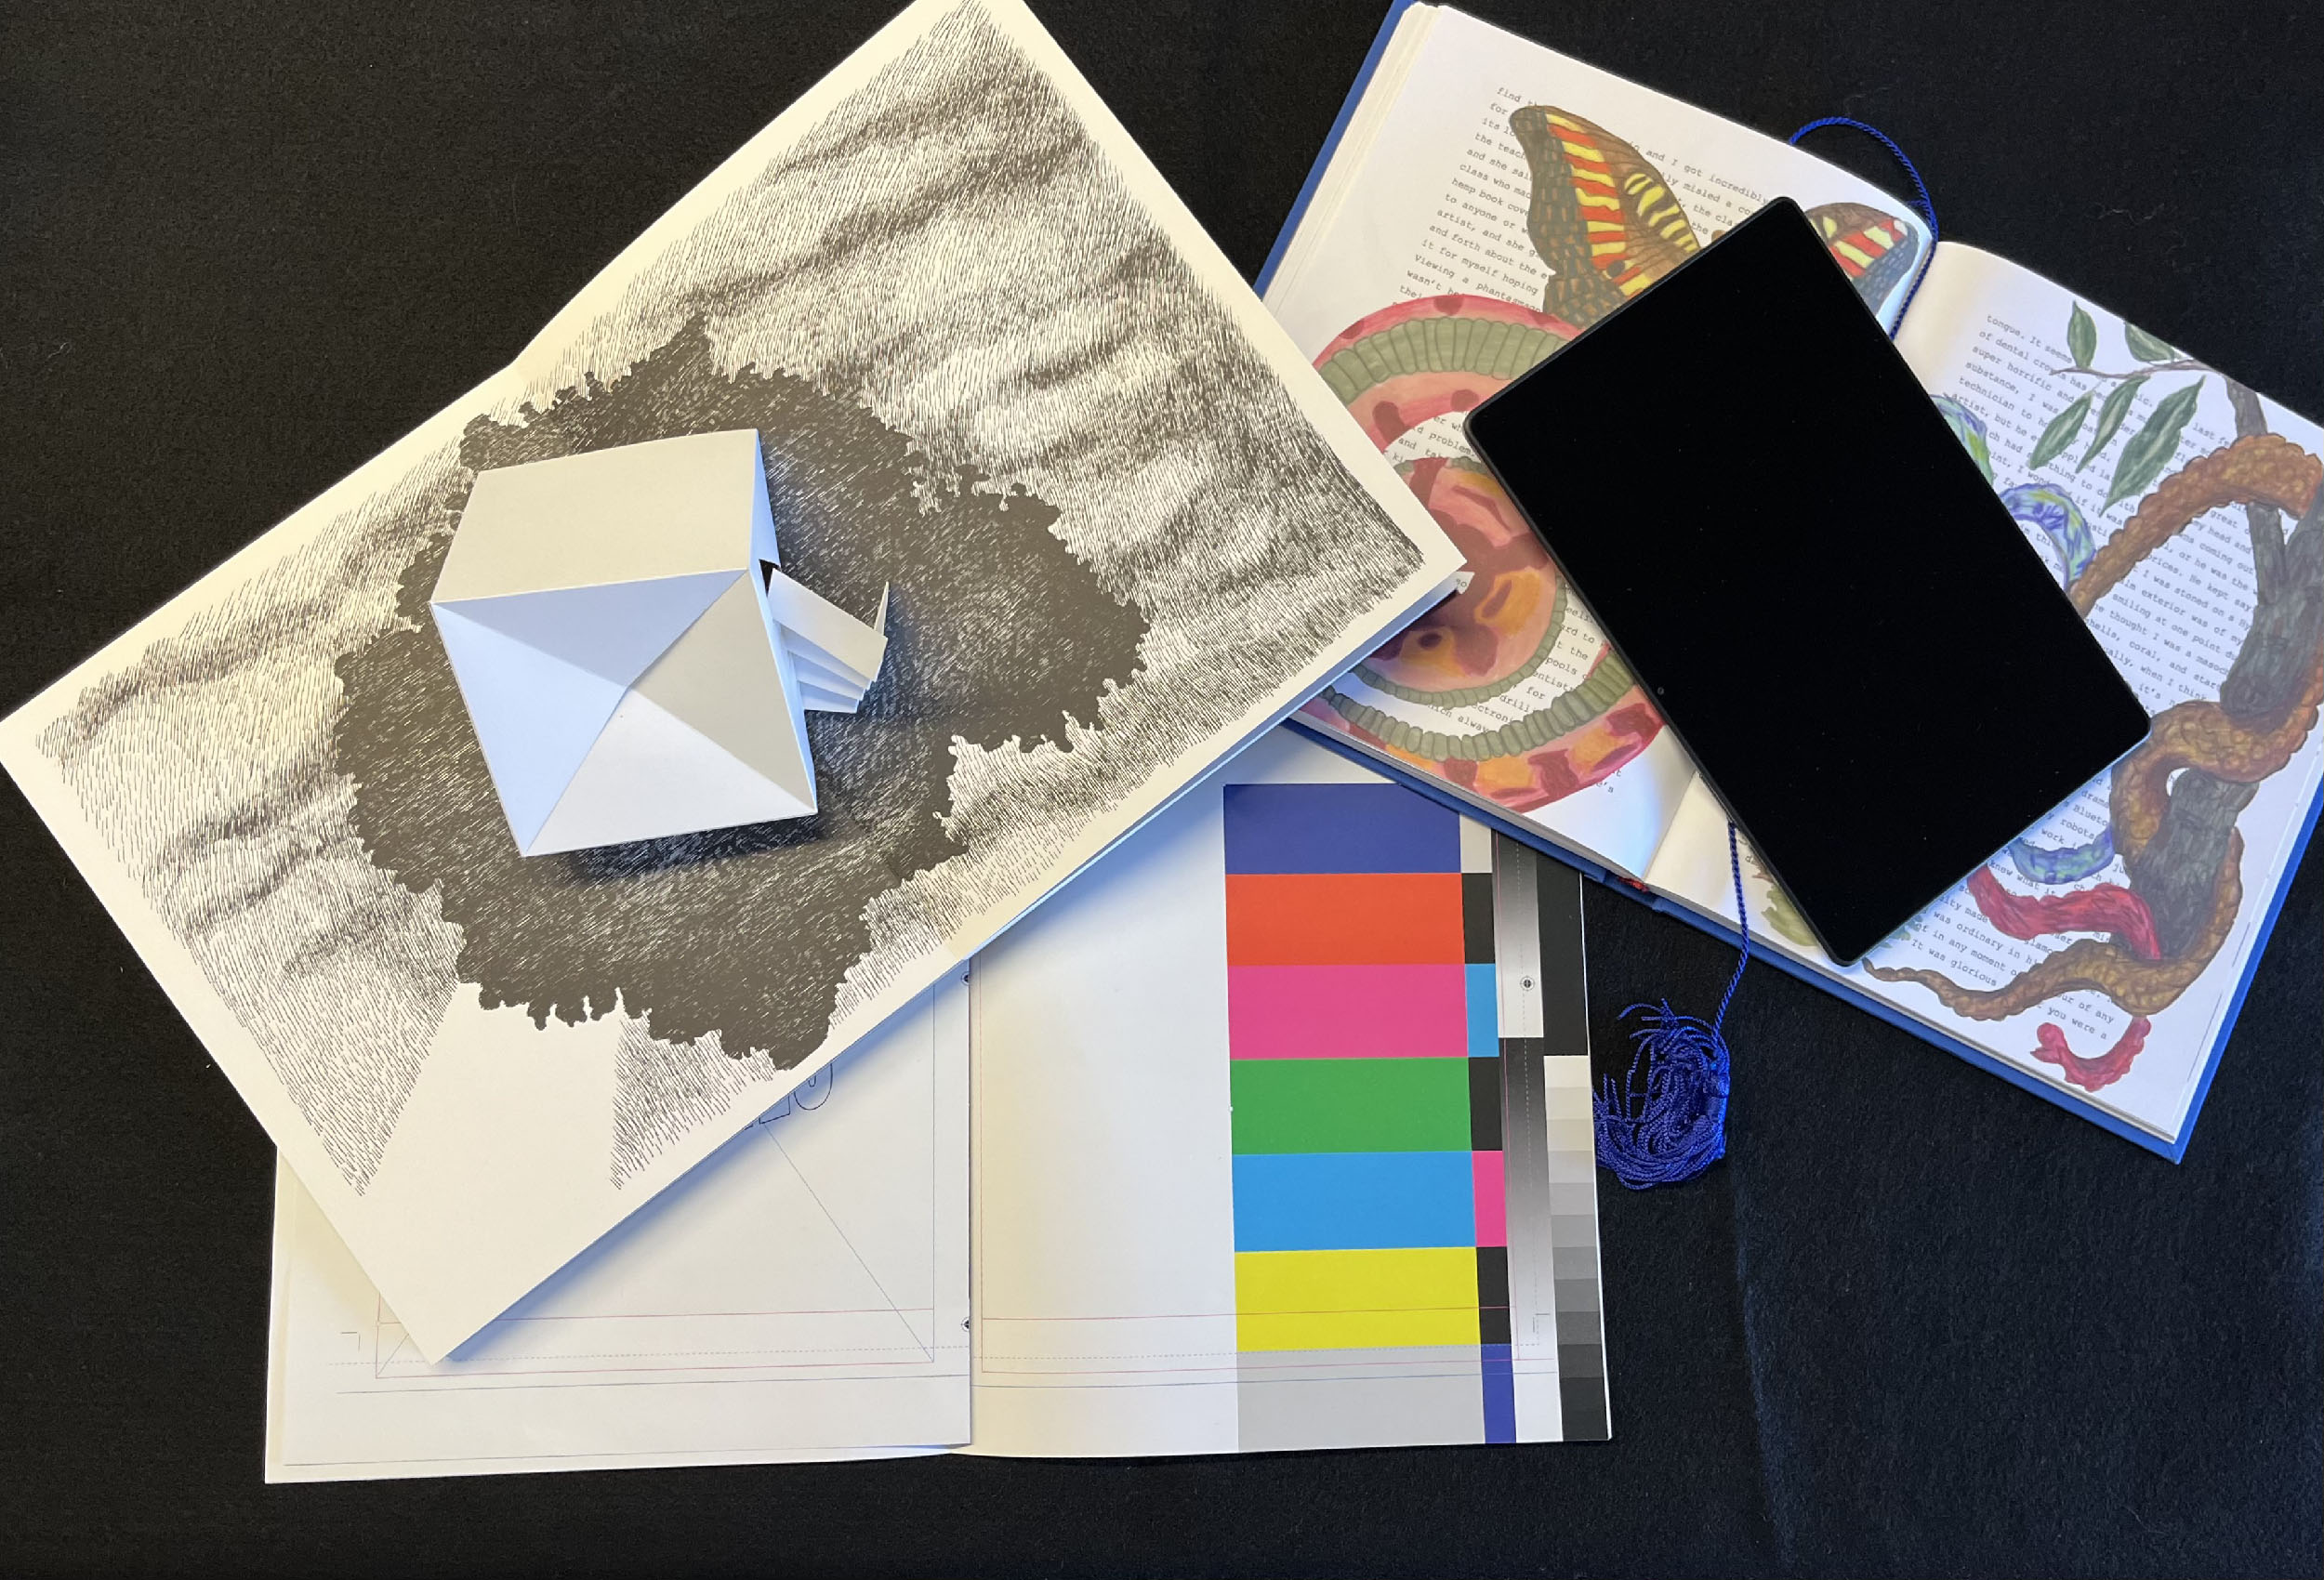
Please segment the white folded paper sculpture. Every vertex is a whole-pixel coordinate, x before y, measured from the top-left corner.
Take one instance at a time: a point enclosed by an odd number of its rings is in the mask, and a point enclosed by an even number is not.
[[[744,429],[650,441],[480,473],[431,597],[430,608],[516,844],[528,856],[812,814],[818,803],[804,711],[855,711],[884,659],[885,591],[875,625],[863,624],[782,573],[757,430]]]

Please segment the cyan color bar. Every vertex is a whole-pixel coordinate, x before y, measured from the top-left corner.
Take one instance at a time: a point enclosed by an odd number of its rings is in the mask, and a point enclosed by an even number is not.
[[[1236,1252],[1466,1246],[1474,1245],[1472,1155],[1465,1152],[1237,1154],[1233,1160],[1234,1214]]]
[[[1473,964],[1464,967],[1466,1044],[1469,1058],[1497,1058],[1500,1051],[1499,1037],[1497,966],[1490,964]]]
[[[1229,784],[1223,794],[1226,871],[1231,874],[1411,873],[1460,872],[1459,817],[1448,810],[1396,784]]]

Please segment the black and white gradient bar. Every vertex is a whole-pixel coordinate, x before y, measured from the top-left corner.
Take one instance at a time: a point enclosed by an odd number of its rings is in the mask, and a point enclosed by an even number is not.
[[[1519,1436],[1529,1440],[1601,1441],[1611,1437],[1600,1292],[1584,942],[1579,874],[1496,834],[1493,866],[1504,1111],[1505,1183],[1513,1351]]]

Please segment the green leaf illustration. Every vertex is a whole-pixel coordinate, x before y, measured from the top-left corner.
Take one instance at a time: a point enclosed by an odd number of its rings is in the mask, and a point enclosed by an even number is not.
[[[2127,348],[2133,357],[2144,362],[2159,362],[2175,360],[2179,354],[2174,349],[2137,327],[2126,323],[2124,326],[2124,337]]]
[[[2065,452],[2079,435],[2089,415],[2093,399],[2091,394],[2085,393],[2058,414],[2043,431],[2027,462],[2028,469],[2037,469]]]
[[[2175,453],[2183,431],[2194,411],[2202,387],[2200,379],[2160,399],[2145,424],[2127,443],[2119,458],[2104,508],[2110,509],[2118,501],[2144,492],[2156,479]]]
[[[2072,309],[2067,332],[2068,346],[2073,363],[2076,367],[2088,367],[2092,365],[2096,348],[2096,332],[2094,322],[2078,302]]]
[[[2096,434],[2081,460],[2076,467],[2077,473],[2085,468],[2113,438],[2127,415],[2136,392],[2149,375],[2140,375],[2122,381],[2108,397],[2100,409]]]

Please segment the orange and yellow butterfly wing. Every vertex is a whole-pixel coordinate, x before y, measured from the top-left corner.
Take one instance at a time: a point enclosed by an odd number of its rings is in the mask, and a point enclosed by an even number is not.
[[[1631,144],[1579,115],[1550,106],[1526,106],[1512,113],[1510,124],[1530,165],[1532,190],[1527,217],[1529,239],[1553,274],[1544,293],[1544,310],[1584,328],[1657,280],[1698,248],[1699,243],[1681,204],[1660,174]]]
[[[1843,202],[1819,205],[1807,211],[1807,217],[1867,303],[1877,309],[1899,280],[1910,273],[1919,249],[1919,236],[1896,217],[1865,204]]]

